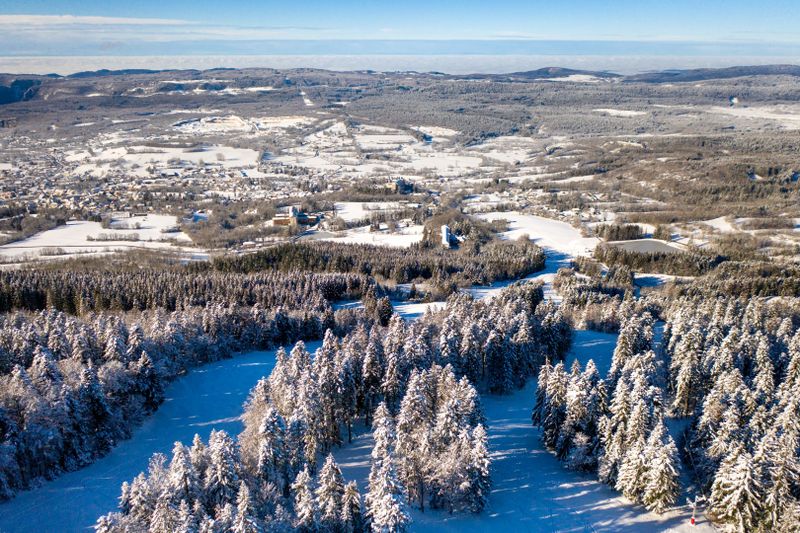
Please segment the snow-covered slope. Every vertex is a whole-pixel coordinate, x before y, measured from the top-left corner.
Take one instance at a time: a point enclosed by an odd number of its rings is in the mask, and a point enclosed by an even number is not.
[[[490,221],[500,219],[508,221],[509,230],[502,235],[506,239],[516,239],[526,234],[539,246],[570,256],[589,255],[599,243],[599,239],[583,237],[578,229],[565,222],[534,215],[524,214],[514,211],[508,212],[494,212],[477,214],[479,218]]]
[[[22,532],[61,533],[84,531],[95,523],[99,516],[115,510],[122,482],[132,480],[138,473],[147,469],[148,462],[153,453],[160,452],[169,455],[175,440],[189,444],[196,432],[206,441],[212,429],[225,430],[234,436],[242,430],[240,418],[242,406],[250,390],[261,377],[270,373],[275,361],[275,351],[256,351],[194,369],[185,377],[173,383],[167,390],[165,403],[135,431],[132,438],[119,444],[105,457],[83,469],[63,475],[33,490],[21,493],[11,501],[0,504],[0,531],[4,533]],[[308,343],[309,350],[316,349],[320,343]]]
[[[530,417],[536,388],[535,381],[531,381],[525,388],[509,396],[486,396],[482,399],[487,421],[492,464],[493,488],[487,508],[481,515],[449,515],[443,512],[413,510],[411,531],[459,532],[610,532],[647,533],[661,531],[714,531],[704,518],[698,517],[698,527],[689,526],[691,510],[683,506],[660,516],[633,504],[591,475],[569,471],[551,454],[542,448],[539,438],[539,431],[532,426]],[[607,373],[616,341],[616,335],[577,330],[574,344],[567,361],[568,367],[575,357],[584,363],[593,357],[601,374]],[[352,444],[334,453],[346,479],[356,479],[362,492],[366,490],[372,440],[369,433],[361,433]]]

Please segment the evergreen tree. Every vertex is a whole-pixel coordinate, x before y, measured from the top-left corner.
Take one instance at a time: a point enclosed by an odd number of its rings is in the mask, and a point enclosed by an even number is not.
[[[344,481],[340,470],[333,458],[333,456],[329,454],[321,470],[316,491],[316,505],[319,512],[319,521],[322,528],[327,531],[340,531],[342,528],[341,518],[343,501],[345,490]]]
[[[709,515],[719,522],[733,526],[742,533],[756,530],[759,523],[762,518],[764,496],[762,486],[755,469],[750,454],[740,445],[733,448],[731,452],[725,457],[714,477],[708,508]]]
[[[294,508],[296,519],[294,524],[298,531],[307,532],[313,532],[317,530],[317,512],[312,485],[312,481],[308,466],[306,466],[297,476],[292,485],[292,491],[294,494]]]
[[[663,420],[659,419],[655,424],[654,428],[649,437],[645,449],[644,454],[647,471],[642,501],[649,509],[659,513],[663,512],[677,500],[679,490],[677,464],[677,448],[668,433]]]
[[[364,531],[364,520],[362,512],[361,497],[356,482],[348,482],[345,487],[342,499],[342,506],[340,519],[343,533],[360,533]]]

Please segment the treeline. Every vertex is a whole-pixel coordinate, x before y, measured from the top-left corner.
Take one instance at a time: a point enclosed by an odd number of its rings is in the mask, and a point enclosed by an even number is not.
[[[490,487],[489,458],[478,392],[469,375],[484,389],[504,393],[524,383],[542,361],[560,359],[569,345],[571,331],[554,305],[543,302],[542,286],[520,285],[508,289],[489,302],[475,302],[465,295],[452,296],[446,310],[409,324],[394,314],[387,327],[360,325],[340,339],[329,331],[313,358],[300,342],[287,354],[280,349],[273,372],[252,390],[243,417],[245,428],[237,442],[226,444],[231,459],[217,461],[225,468],[190,467],[181,457],[187,449],[178,444],[171,464],[179,460],[190,473],[174,482],[164,475],[141,475],[130,485],[123,485],[120,511],[99,519],[100,531],[162,531],[160,524],[190,523],[203,532],[224,529],[244,516],[269,531],[289,527],[302,531],[404,531],[410,519],[406,509],[409,503],[457,512],[480,512],[485,506]],[[329,457],[314,483],[319,460],[351,437],[355,422],[372,425],[374,442],[368,488],[363,509],[355,485],[342,488],[341,475]],[[143,507],[129,506],[134,494],[150,494]],[[197,488],[188,497],[182,489],[188,477]],[[220,480],[226,480],[224,492],[217,489]],[[192,449],[204,446],[197,438]],[[154,524],[155,516],[168,516]],[[211,440],[226,440],[218,434]]]
[[[651,299],[638,299],[633,296],[632,285],[620,285],[619,278],[626,280],[632,277],[627,267],[610,268],[605,274],[599,273],[591,277],[578,273],[571,269],[560,268],[553,282],[553,287],[562,297],[560,308],[563,315],[569,317],[576,328],[605,332],[616,332],[625,321],[637,314],[648,312],[655,315],[659,312],[659,306]]]
[[[495,281],[521,278],[544,268],[545,256],[541,248],[529,242],[492,241],[486,244],[454,250],[446,250],[439,247],[431,248],[416,244],[408,249],[361,244],[357,245],[325,242],[282,244],[247,255],[218,257],[212,261],[214,269],[223,272],[245,273],[265,271],[295,272],[300,271],[353,273],[372,276],[400,283],[429,280],[437,286],[475,284],[488,284]]]
[[[676,415],[690,417],[684,453],[708,499],[708,513],[716,522],[740,531],[796,531],[800,518],[800,389],[800,310],[794,305],[754,298],[744,299],[701,295],[676,299],[670,308],[664,333],[665,350],[669,358],[670,407]]]
[[[106,453],[121,439],[128,438],[133,427],[162,403],[164,386],[191,367],[230,356],[235,351],[247,348],[264,348],[297,340],[320,338],[326,328],[346,329],[359,321],[354,311],[346,310],[336,312],[342,319],[338,325],[330,308],[325,311],[266,309],[258,305],[251,307],[225,307],[219,304],[193,307],[169,313],[161,309],[142,313],[127,322],[122,316],[94,315],[82,319],[52,310],[31,315],[20,313],[2,315],[0,337],[0,499],[10,498],[17,490],[29,488],[38,478],[51,479],[61,472],[79,469]]]
[[[609,266],[625,266],[634,271],[640,272],[657,273],[686,276],[698,276],[703,275],[711,271],[726,260],[723,256],[697,251],[677,251],[673,253],[657,252],[636,252],[625,250],[619,247],[602,244],[596,247],[594,254],[595,259]]]
[[[648,314],[634,316],[625,322],[613,355],[611,367],[605,380],[601,379],[591,359],[582,373],[577,360],[568,374],[561,363],[554,366],[545,365],[540,373],[532,419],[542,430],[541,437],[544,444],[572,469],[597,472],[600,480],[610,485],[630,499],[660,513],[676,502],[679,490],[677,449],[666,428],[664,406],[658,375],[658,364],[652,348],[653,320]],[[612,391],[611,398],[607,397],[607,391]]]
[[[682,288],[681,293],[691,295],[710,294],[733,297],[765,297],[778,296],[795,297],[800,296],[800,268],[789,263],[781,263],[758,261],[750,262],[724,263],[701,281]]]
[[[322,311],[334,300],[360,298],[372,283],[365,275],[351,274],[320,274],[294,271],[253,273],[246,274],[194,271],[187,269],[166,270],[154,267],[131,270],[95,270],[82,272],[66,268],[53,270],[45,269],[0,271],[0,311],[55,309],[77,315],[106,311],[137,311],[160,308],[169,311],[194,306],[205,306],[212,303],[218,303],[228,306],[248,306],[259,305],[266,308],[285,307],[291,309],[306,309],[317,312]]]
[[[640,239],[644,237],[644,233],[641,227],[637,224],[600,224],[594,228],[596,235],[602,239],[609,241],[620,241]]]

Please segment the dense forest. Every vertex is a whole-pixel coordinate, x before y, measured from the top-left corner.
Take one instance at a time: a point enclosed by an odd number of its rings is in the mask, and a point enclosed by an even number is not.
[[[545,260],[543,250],[527,240],[523,242],[492,241],[485,244],[472,243],[456,250],[416,245],[407,249],[322,242],[278,245],[252,254],[222,257],[213,261],[214,269],[224,272],[255,272],[275,270],[284,272],[303,271],[356,273],[401,283],[429,280],[439,287],[490,283],[494,281],[517,279],[543,269]]]
[[[695,250],[690,251],[660,252],[639,252],[629,251],[612,245],[602,244],[595,249],[594,258],[603,263],[610,266],[624,266],[634,271],[641,272],[658,273],[685,276],[698,276],[708,273],[727,259],[711,252]]]
[[[98,531],[232,530],[239,531],[296,529],[303,531],[404,531],[409,523],[408,506],[439,508],[451,513],[480,512],[486,503],[490,486],[489,457],[479,392],[504,394],[524,384],[545,361],[561,359],[570,345],[571,329],[553,304],[544,302],[540,285],[512,286],[487,303],[462,295],[452,296],[446,309],[409,324],[395,314],[386,327],[362,325],[340,338],[328,330],[320,349],[312,356],[300,342],[289,353],[279,350],[275,369],[252,390],[244,409],[244,430],[236,440],[216,432],[207,445],[197,438],[190,449],[178,442],[168,467],[166,457],[154,456],[149,472],[123,485],[119,512],[99,518]],[[371,425],[374,442],[367,494],[362,499],[355,484],[346,484],[330,452],[349,441],[356,423]]]
[[[715,295],[703,281],[692,285],[693,295],[679,297],[668,303],[663,300],[618,301],[613,296],[596,305],[606,310],[604,324],[621,321],[621,328],[608,375],[602,378],[591,359],[583,370],[576,361],[568,371],[562,363],[544,365],[540,371],[532,420],[541,430],[542,441],[568,468],[592,472],[630,499],[660,513],[677,502],[680,464],[698,486],[699,495],[707,501],[708,513],[715,522],[736,531],[783,532],[797,531],[800,515],[800,462],[798,458],[800,407],[800,336],[797,332],[800,310],[794,300],[742,299]],[[655,342],[653,312],[665,318],[660,342]],[[561,281],[569,299],[577,283]],[[671,433],[668,427],[687,429]]]
[[[362,274],[317,274],[292,271],[240,274],[184,269],[169,270],[149,267],[128,270],[110,269],[87,272],[74,271],[67,268],[50,270],[11,270],[0,273],[0,311],[54,309],[80,315],[91,312],[160,309],[171,311],[181,308],[218,303],[231,306],[259,306],[269,308],[282,306],[293,309],[325,310],[326,303],[342,299],[360,298],[370,285],[375,284]]]
[[[28,488],[33,481],[84,466],[110,450],[117,441],[129,437],[132,429],[162,402],[164,385],[191,367],[225,357],[245,348],[266,348],[302,339],[319,339],[328,327],[343,332],[361,322],[372,323],[365,313],[343,310],[334,313],[326,297],[347,295],[348,281],[360,290],[362,278],[344,275],[287,275],[276,273],[268,275],[259,286],[257,277],[250,278],[253,287],[223,277],[195,287],[196,302],[221,296],[222,285],[229,283],[231,297],[222,302],[185,305],[171,312],[161,308],[124,314],[96,314],[81,307],[81,318],[52,309],[32,313],[14,312],[0,317],[0,499],[10,498],[17,489]],[[41,287],[53,282],[72,287],[81,287],[82,282],[134,287],[129,296],[155,297],[162,280],[159,276],[82,277],[73,273],[14,272],[16,279],[25,279],[26,285],[7,285],[28,298],[36,292],[25,287]],[[235,303],[267,287],[271,292],[269,309],[256,301],[251,307]]]
[[[800,520],[800,460],[797,455],[800,437],[800,336],[797,332],[800,311],[795,304],[785,305],[778,301],[699,296],[676,299],[669,308],[664,334],[664,347],[669,363],[669,408],[676,416],[689,418],[690,423],[682,450],[694,474],[708,496],[708,512],[717,521],[743,531],[796,531]]]

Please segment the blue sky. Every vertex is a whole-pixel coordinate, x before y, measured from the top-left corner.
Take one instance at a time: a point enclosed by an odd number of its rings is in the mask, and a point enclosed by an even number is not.
[[[643,53],[750,55],[797,55],[800,45],[800,0],[658,0],[547,0],[444,0],[301,1],[109,0],[0,0],[0,55],[92,55],[292,53],[395,53],[419,50],[423,53],[483,53],[624,54]],[[425,41],[417,44],[397,41]]]

